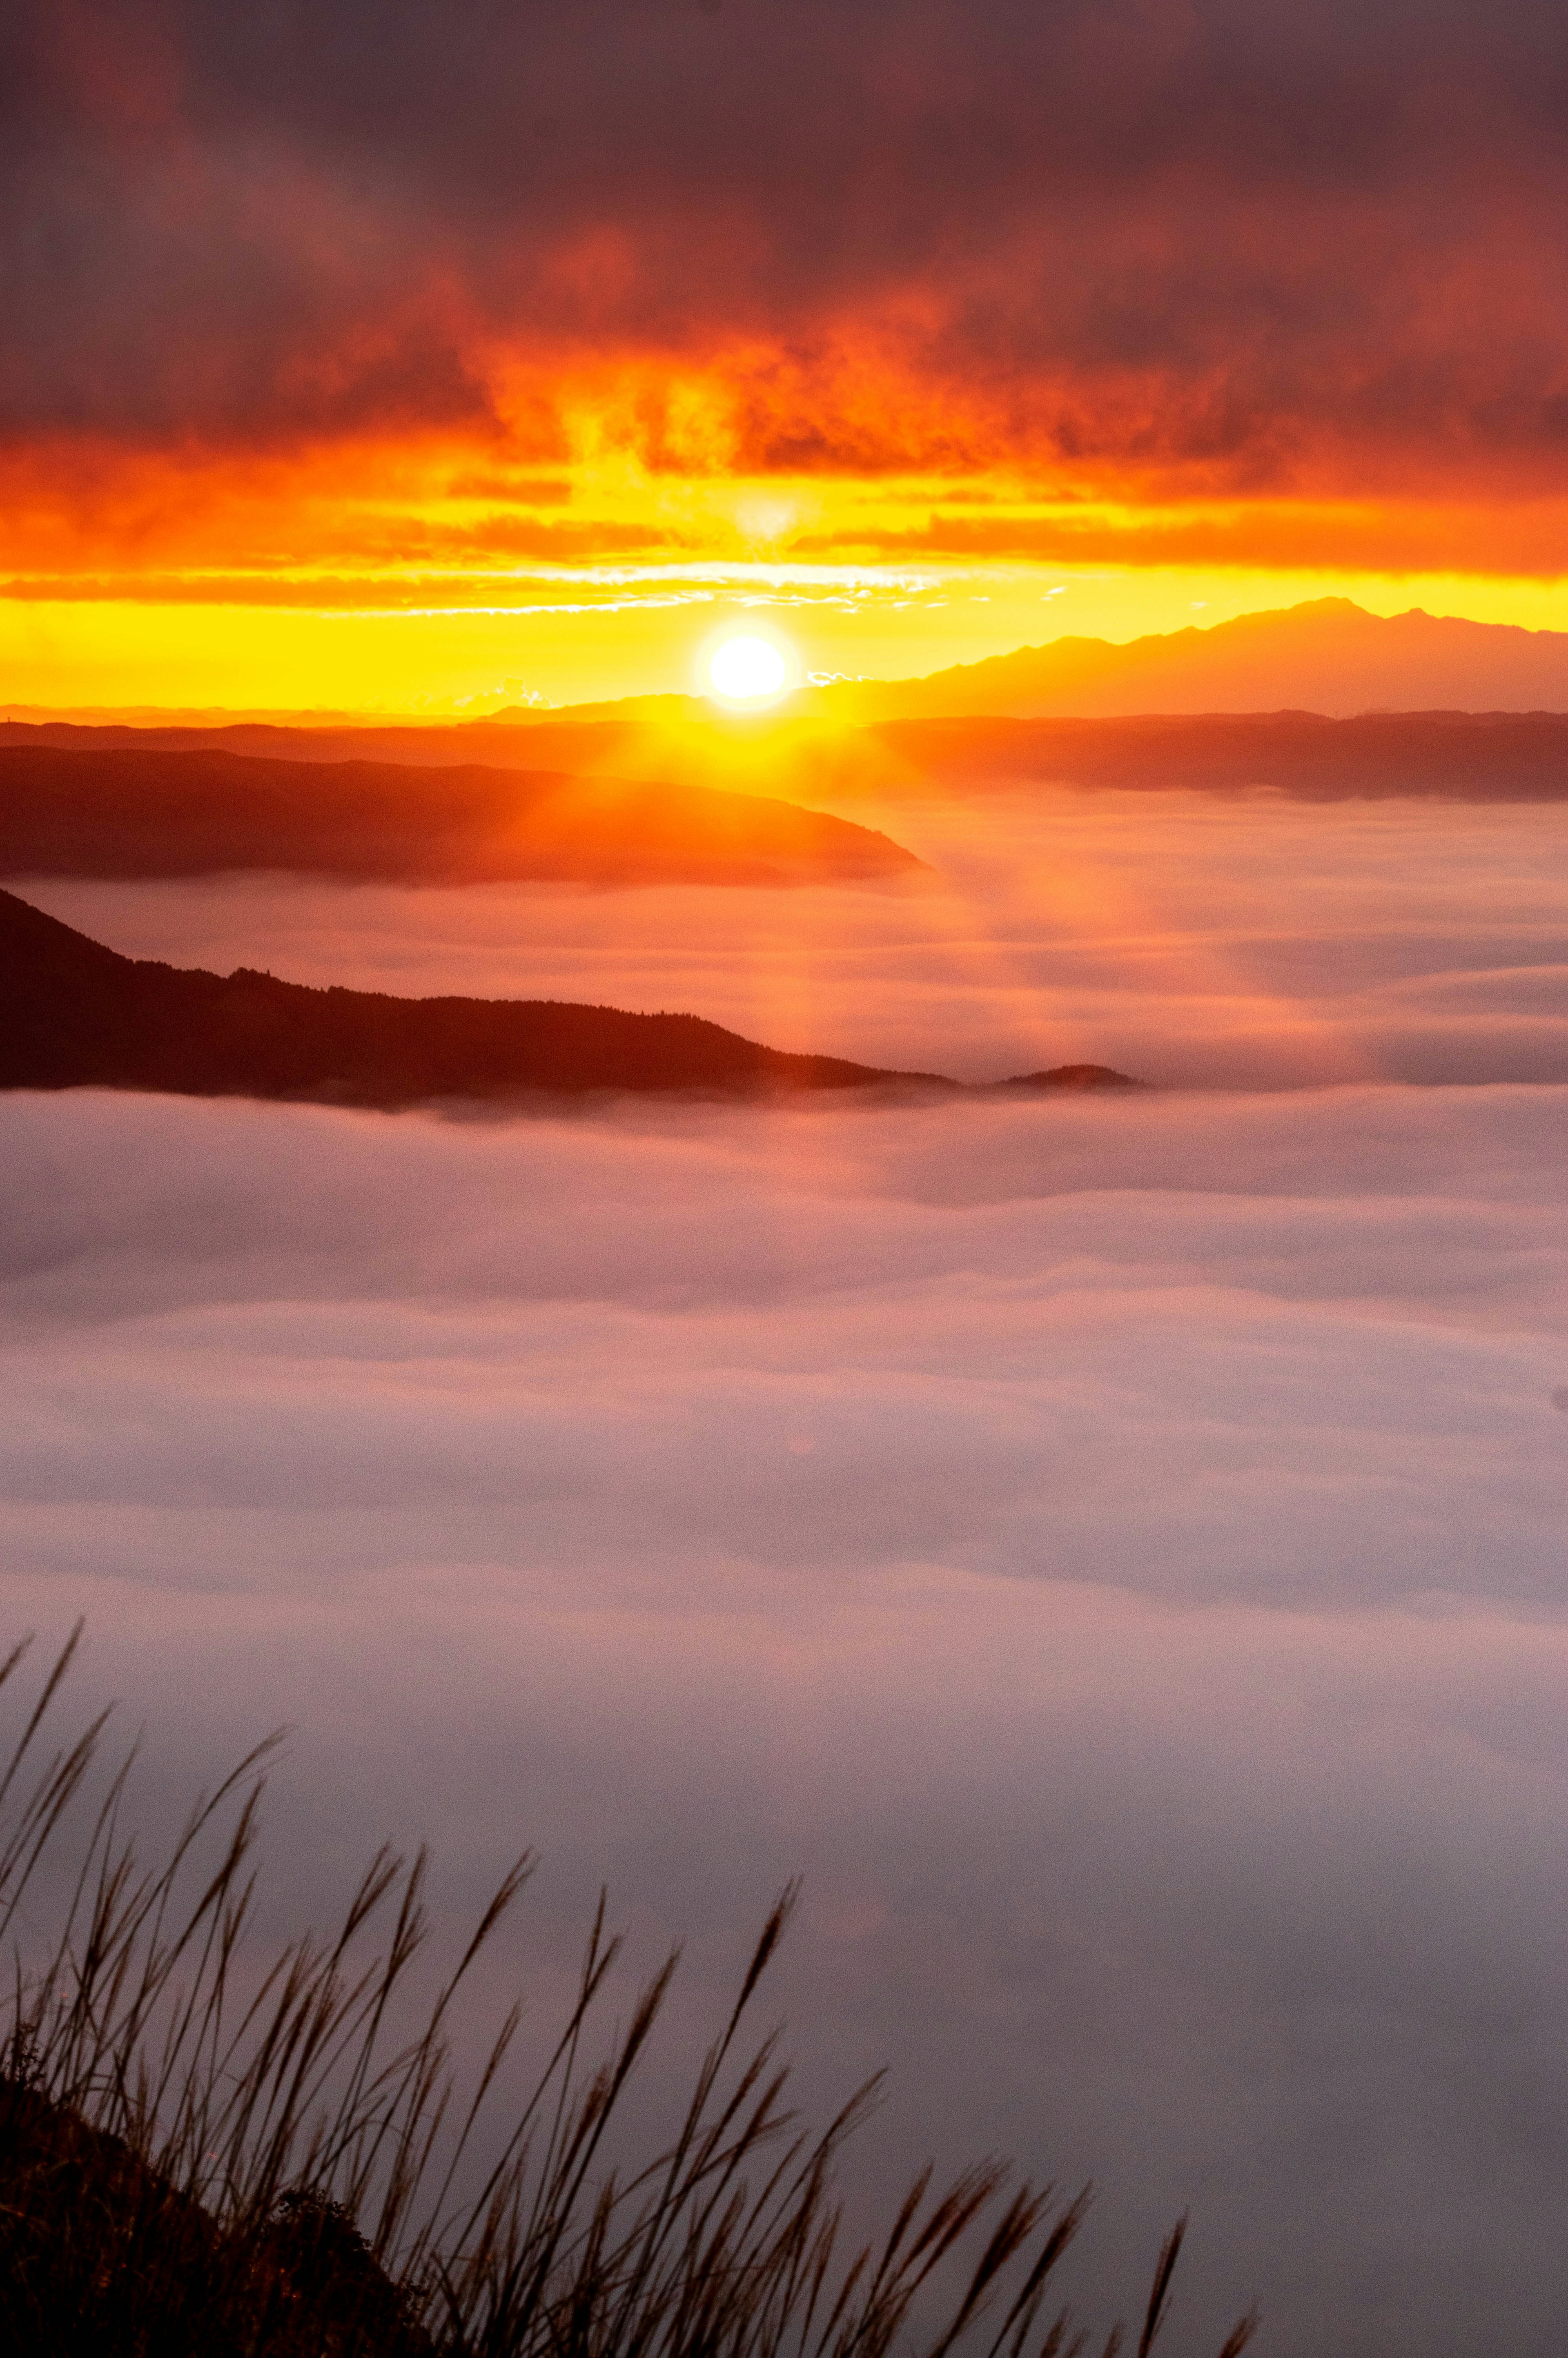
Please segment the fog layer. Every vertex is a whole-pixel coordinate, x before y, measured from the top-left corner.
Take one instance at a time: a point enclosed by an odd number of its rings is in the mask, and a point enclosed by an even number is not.
[[[853,808],[935,871],[913,887],[598,892],[535,885],[452,891],[360,888],[263,875],[172,885],[19,879],[13,890],[124,953],[217,968],[264,967],[290,980],[393,991],[559,998],[702,1014],[775,1047],[982,1080],[1063,1062],[1102,1062],[1162,1084],[1270,1087],[1380,1077],[1427,1082],[1568,1079],[1568,807],[1444,807],[1422,802],[1305,807],[1266,794],[1239,798],[1048,790],[977,806],[925,801]]]
[[[693,1993],[713,1989],[785,1873],[805,1870],[809,1898],[784,1987],[817,2093],[889,2060],[895,2097],[862,2159],[869,2182],[998,2145],[1038,2169],[1105,2185],[1077,2284],[1130,2286],[1174,2210],[1192,2204],[1197,2242],[1173,2347],[1202,2350],[1255,2291],[1288,2358],[1511,2358],[1555,2348],[1567,2278],[1557,2226],[1568,2140],[1568,1744],[1563,1535],[1568,1517],[1568,1260],[1561,1188],[1568,1090],[1358,1087],[1320,1092],[761,1113],[691,1109],[486,1123],[80,1093],[4,1100],[5,1621],[54,1631],[89,1613],[91,1692],[117,1691],[151,1726],[150,1772],[178,1786],[281,1719],[298,1730],[276,1801],[282,1909],[319,1906],[373,1839],[434,1837],[459,1906],[526,1839],[547,1853],[533,1918],[555,1956],[606,1874],[646,1956],[667,1931],[691,1935]]]
[[[524,1920],[546,2017],[603,1877],[645,1963],[671,1935],[691,1940],[669,2072],[701,2035],[773,1891],[798,1869],[808,1897],[781,1986],[819,2104],[885,2060],[894,2096],[856,2165],[868,2198],[920,2161],[1000,2147],[1034,2171],[1104,2184],[1074,2289],[1103,2321],[1186,2204],[1195,2231],[1172,2351],[1200,2358],[1257,2292],[1276,2358],[1545,2358],[1561,2345],[1568,2130],[1568,1231],[1562,1183],[1568,1139],[1564,813],[1063,796],[957,816],[910,807],[890,829],[940,871],[918,891],[774,893],[362,892],[239,877],[218,888],[39,885],[33,898],[126,952],[398,990],[543,994],[692,1010],[774,1044],[982,1076],[1090,1056],[1179,1087],[1111,1100],[728,1110],[665,1104],[497,1121],[78,1093],[0,1098],[0,1456],[6,1627],[91,1625],[82,1700],[116,1693],[150,1729],[144,1793],[155,1816],[278,1721],[297,1730],[276,1798],[275,1926],[324,1911],[374,1841],[434,1839],[451,1922],[527,1841],[546,1854]]]

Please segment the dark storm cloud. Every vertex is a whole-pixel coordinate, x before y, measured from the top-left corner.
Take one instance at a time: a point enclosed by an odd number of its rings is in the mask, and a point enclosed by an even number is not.
[[[741,460],[784,465],[876,464],[879,437],[856,414],[855,383],[891,368],[927,384],[935,413],[891,451],[1171,464],[1241,481],[1316,467],[1368,468],[1395,435],[1461,468],[1558,452],[1568,439],[1568,381],[1560,347],[1568,25],[1547,6],[1138,5],[827,5],[822,0],[432,5],[80,5],[15,12],[5,70],[5,287],[14,330],[0,382],[0,415],[14,435],[79,429],[251,438],[492,421],[494,358],[707,357],[751,338],[766,351],[730,378]],[[657,397],[639,427],[658,452]]]

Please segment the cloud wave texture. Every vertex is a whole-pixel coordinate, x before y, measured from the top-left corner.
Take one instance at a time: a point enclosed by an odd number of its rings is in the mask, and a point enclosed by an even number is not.
[[[866,2169],[993,2144],[1108,2188],[1085,2266],[1135,2274],[1167,2213],[1191,2201],[1201,2231],[1184,2316],[1194,2346],[1257,2288],[1281,2353],[1445,2358],[1548,2351],[1557,2330],[1568,1983],[1563,1532],[1568,1519],[1568,1255],[1559,1185],[1568,1091],[1377,1087],[1260,1097],[737,1114],[697,1109],[481,1124],[86,1095],[5,1101],[4,1445],[7,1619],[53,1628],[89,1611],[92,1671],[151,1717],[159,1775],[203,1772],[276,1719],[300,1728],[279,1800],[286,1902],[308,1905],[374,1837],[433,1835],[457,1905],[520,1839],[545,1844],[544,1921],[579,1923],[594,1878],[608,1873],[646,1951],[663,1931],[691,1932],[697,1989],[708,1989],[782,1875],[804,1867],[811,1898],[788,1992],[824,2085],[889,2059],[896,2093]]]

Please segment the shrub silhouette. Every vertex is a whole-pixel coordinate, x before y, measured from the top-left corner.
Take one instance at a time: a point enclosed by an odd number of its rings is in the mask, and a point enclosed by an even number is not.
[[[530,1857],[512,1866],[411,2036],[400,2031],[412,1967],[426,1945],[425,1858],[376,1855],[330,1940],[305,1938],[258,1962],[252,1928],[259,1798],[272,1742],[254,1750],[192,1813],[160,1863],[144,1867],[121,1825],[132,1755],[109,1766],[84,1834],[71,1830],[100,1759],[106,1714],[52,1753],[43,1741],[80,1630],[55,1661],[0,1773],[0,1929],[13,1954],[0,2049],[0,2344],[37,2358],[885,2358],[897,2347],[943,2358],[961,2342],[990,2358],[1068,2358],[1088,2345],[1065,2312],[1044,2320],[1051,2277],[1084,2217],[1088,2190],[1066,2201],[983,2161],[938,2191],[922,2169],[879,2242],[847,2240],[835,2186],[839,2151],[876,2100],[873,2079],[814,2134],[790,2110],[774,2035],[745,2048],[741,2030],[795,1902],[792,1887],[769,1913],[728,2021],[704,2060],[671,2141],[647,2164],[616,2167],[610,2135],[671,1987],[674,1953],[642,1991],[623,2035],[589,2062],[587,2035],[619,1952],[600,1901],[573,2002],[543,2070],[509,2125],[492,2130],[497,2079],[520,2026],[514,2006],[460,2104],[448,2049],[458,1994],[528,1879]],[[1136,2349],[1146,2358],[1164,2321],[1184,2222],[1162,2249]],[[39,1871],[64,1846],[70,1869],[51,1926]],[[1247,2317],[1220,2356],[1238,2358],[1257,2321]],[[0,1689],[13,1682],[27,1646],[0,1664]]]

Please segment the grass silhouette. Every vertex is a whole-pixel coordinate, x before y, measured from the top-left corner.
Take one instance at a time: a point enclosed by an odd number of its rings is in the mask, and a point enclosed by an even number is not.
[[[922,2169],[880,2240],[847,2238],[835,2183],[839,2154],[878,2094],[871,2080],[816,2132],[792,2113],[775,2035],[751,2044],[747,2019],[796,1901],[793,1886],[776,1901],[673,2135],[650,2162],[627,2166],[615,2150],[624,2093],[658,2023],[676,1965],[673,1953],[642,1991],[622,2035],[597,2048],[590,2038],[619,1948],[599,1903],[574,1999],[530,2094],[497,2125],[498,2080],[522,2019],[514,2005],[466,2092],[454,2075],[449,2034],[464,1985],[528,1879],[527,1855],[507,1870],[453,1969],[407,2027],[411,1975],[427,1945],[426,1859],[379,1852],[350,1896],[337,1931],[261,1955],[254,1922],[259,1802],[275,1739],[254,1750],[192,1812],[158,1863],[144,1866],[124,1823],[132,1755],[104,1760],[105,1713],[55,1747],[50,1730],[80,1628],[49,1669],[0,1772],[0,1927],[9,1956],[0,2051],[0,2344],[36,2358],[944,2358],[960,2343],[981,2358],[1069,2358],[1090,2345],[1065,2312],[1044,2317],[1054,2271],[1082,2222],[1089,2190],[1065,2201],[986,2160],[941,2188]],[[1135,2349],[1147,2358],[1165,2320],[1184,2221],[1162,2246]],[[0,1663],[0,1689],[14,1691],[27,1643]],[[1239,2358],[1257,2320],[1244,2318],[1220,2356]],[[1119,2327],[1093,2347],[1107,2358],[1124,2346]]]

